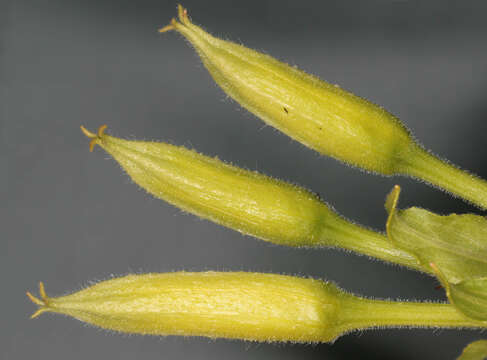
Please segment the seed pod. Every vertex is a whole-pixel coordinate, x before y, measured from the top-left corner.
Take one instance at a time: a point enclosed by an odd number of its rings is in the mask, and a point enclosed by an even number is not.
[[[330,156],[363,169],[385,175],[403,174],[419,178],[464,198],[482,207],[487,209],[487,183],[446,163],[426,151],[414,141],[409,131],[397,118],[382,108],[339,87],[328,83],[266,55],[237,44],[214,37],[192,23],[188,17],[186,10],[179,6],[179,21],[173,19],[169,25],[159,30],[161,32],[175,30],[184,36],[193,46],[200,56],[203,63],[219,86],[242,106],[271,126],[275,127],[289,136],[324,155]]]
[[[402,251],[395,249],[383,235],[363,228],[347,221],[334,212],[314,194],[297,186],[227,164],[215,158],[211,158],[185,148],[162,143],[125,140],[106,135],[102,126],[96,135],[82,128],[84,133],[91,138],[90,148],[97,144],[113,156],[126,171],[133,181],[150,193],[184,210],[247,234],[278,244],[293,246],[334,246],[344,248],[408,266],[415,266],[416,262],[412,256]]]
[[[123,332],[159,335],[185,335],[233,338],[262,341],[329,341],[337,336],[336,321],[338,290],[335,286],[318,281],[287,276],[251,273],[219,273],[215,272],[197,273],[179,272],[164,274],[131,275],[102,282],[70,295],[54,298],[47,297],[41,284],[40,291],[42,300],[28,295],[40,308],[33,316],[48,311],[69,315],[82,321],[104,328]]]
[[[332,284],[317,280],[279,275],[240,272],[230,273],[207,272],[203,273],[176,272],[164,274],[131,275],[102,282],[70,295],[53,298],[47,296],[41,282],[40,287],[41,300],[28,293],[28,297],[39,306],[33,317],[45,312],[61,313],[103,328],[122,332],[157,335],[173,335],[217,337],[262,341],[329,342],[348,331],[379,326],[439,326],[460,326],[481,327],[487,324],[466,319],[449,305],[439,304],[394,302],[363,299],[344,292]]]
[[[170,25],[160,30],[162,32],[173,29],[182,34],[195,48],[209,72],[224,91],[244,107],[272,126],[321,153],[369,170],[387,174],[394,173],[396,153],[407,152],[412,142],[408,132],[396,118],[379,107],[338,87],[320,80],[263,54],[234,43],[216,38],[205,32],[190,21],[186,10],[179,6],[179,22],[173,19]]]

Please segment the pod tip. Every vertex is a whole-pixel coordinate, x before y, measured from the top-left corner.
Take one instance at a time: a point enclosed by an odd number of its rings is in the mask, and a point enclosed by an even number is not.
[[[33,295],[29,292],[27,290],[26,294],[29,299],[35,304],[40,306],[44,306],[44,303],[39,299]]]
[[[95,134],[88,130],[82,125],[81,124],[80,128],[84,135],[88,137],[89,138],[96,138],[96,134]]]
[[[101,126],[98,129],[97,133],[97,137],[100,138],[104,135],[104,131],[106,130],[107,126],[106,124]]]
[[[185,25],[189,23],[188,11],[182,5],[178,4],[178,17],[180,22]],[[169,24],[163,27],[158,30],[159,33],[164,33],[176,29],[178,25],[178,22],[174,17]]]
[[[89,146],[90,152],[92,152],[94,147],[98,142],[98,141],[104,134],[105,129],[106,131],[107,125],[104,125],[100,126],[96,134],[88,130],[83,126],[81,124],[80,128],[84,135],[91,139]]]
[[[180,21],[184,24],[188,22],[189,22],[188,12],[186,8],[185,8],[180,4],[178,4],[178,16]]]
[[[26,294],[29,299],[35,304],[39,306],[40,308],[35,311],[31,316],[31,320],[37,317],[43,313],[44,312],[49,310],[47,308],[49,300],[47,295],[45,291],[45,288],[43,282],[39,282],[39,292],[41,299],[38,298],[33,295],[29,292],[27,290]]]
[[[158,30],[159,33],[164,33],[175,29],[176,27],[177,22],[175,18],[172,18],[170,24],[167,25],[163,27]]]

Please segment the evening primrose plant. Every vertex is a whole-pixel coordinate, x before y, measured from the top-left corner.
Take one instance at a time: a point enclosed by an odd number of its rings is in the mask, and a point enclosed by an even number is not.
[[[240,272],[209,272],[130,275],[101,282],[69,295],[49,298],[41,282],[38,297],[27,292],[28,297],[39,307],[32,317],[48,312],[61,313],[103,328],[129,333],[160,335],[188,335],[260,341],[329,342],[351,331],[381,327],[487,328],[487,218],[472,214],[442,216],[417,207],[398,209],[400,189],[397,185],[387,197],[385,205],[388,215],[385,234],[366,228],[343,217],[314,193],[304,188],[245,169],[182,147],[160,142],[126,140],[108,135],[104,124],[95,133],[81,126],[82,131],[90,140],[90,151],[98,145],[117,161],[134,182],[151,194],[185,211],[248,235],[283,246],[316,248],[331,247],[349,250],[435,276],[446,291],[448,303],[389,301],[365,298],[346,292],[331,282],[293,276]],[[192,23],[185,8],[178,6],[178,16],[159,32],[177,31],[193,46],[216,83],[231,97],[262,120],[312,149],[364,170],[383,175],[406,175],[420,179],[482,208],[487,209],[487,182],[442,160],[423,148],[397,118],[379,106],[270,57],[240,45],[214,37]],[[487,355],[485,341],[468,346],[461,359],[481,359]]]

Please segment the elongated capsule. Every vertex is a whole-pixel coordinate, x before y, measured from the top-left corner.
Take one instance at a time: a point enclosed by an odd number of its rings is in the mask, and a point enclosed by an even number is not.
[[[184,36],[193,46],[200,56],[203,63],[219,86],[242,106],[266,122],[289,136],[324,155],[330,156],[363,169],[385,175],[408,175],[422,179],[487,209],[487,183],[448,164],[426,151],[414,141],[409,131],[397,118],[382,108],[339,87],[328,83],[266,55],[229,41],[219,39],[209,34],[191,22],[185,9],[179,6],[179,21],[173,19],[169,25],[161,29],[160,32],[175,30]]]
[[[364,299],[346,293],[332,284],[317,280],[280,275],[239,272],[228,273],[210,272],[196,273],[176,272],[164,274],[131,275],[104,281],[69,295],[53,298],[47,296],[42,282],[40,286],[40,299],[27,292],[28,297],[39,306],[33,317],[45,312],[64,314],[105,329],[138,334],[200,336],[260,341],[328,342],[349,331],[379,326],[439,326],[458,326],[481,327],[486,325],[465,318],[449,305],[421,303],[401,303]]]
[[[340,247],[408,266],[417,267],[417,263],[413,257],[407,253],[396,249],[384,235],[365,229],[342,218],[311,192],[300,187],[227,164],[215,158],[211,158],[185,148],[158,142],[130,141],[113,137],[103,133],[106,126],[102,126],[95,135],[82,127],[84,133],[91,138],[90,148],[97,144],[110,154],[136,183],[153,195],[189,212],[244,233],[278,244],[292,246],[329,246]]]

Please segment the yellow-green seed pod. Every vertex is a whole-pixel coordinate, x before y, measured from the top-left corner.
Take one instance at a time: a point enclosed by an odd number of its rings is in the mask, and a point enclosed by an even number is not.
[[[266,122],[289,136],[324,155],[330,156],[363,169],[385,175],[401,174],[420,178],[487,209],[487,183],[443,161],[426,151],[416,143],[407,129],[396,117],[380,107],[337,86],[328,83],[264,54],[234,43],[216,38],[191,22],[185,9],[179,5],[179,21],[173,19],[169,25],[159,30],[161,32],[176,30],[188,40],[199,54],[203,63],[219,86],[242,106]]]
[[[90,148],[97,144],[110,154],[126,171],[133,181],[153,195],[189,212],[244,233],[278,244],[292,246],[332,246],[344,248],[408,266],[417,266],[414,258],[405,252],[395,249],[385,236],[361,227],[345,220],[331,209],[314,194],[300,187],[227,164],[215,158],[211,158],[185,148],[158,142],[130,141],[113,137],[104,133],[105,126],[101,126],[96,136],[82,127],[85,134],[92,139]]]
[[[385,174],[393,174],[400,154],[408,151],[413,142],[407,130],[395,117],[378,106],[333,85],[320,80],[304,72],[280,62],[269,56],[229,41],[225,41],[212,36],[190,21],[186,10],[179,6],[179,21],[173,19],[171,23],[159,31],[177,30],[193,45],[211,75],[224,91],[244,107],[267,123],[322,154],[334,157],[365,169]]]
[[[204,336],[260,341],[328,342],[351,330],[382,326],[458,326],[481,327],[487,324],[466,319],[451,306],[443,304],[393,302],[364,299],[346,293],[332,284],[317,280],[279,275],[240,272],[230,273],[207,272],[201,273],[176,272],[164,274],[131,275],[105,281],[69,295],[53,298],[47,296],[41,282],[40,289],[40,299],[27,292],[27,296],[40,307],[31,317],[36,317],[44,312],[61,313],[102,328],[129,333],[160,335]]]
[[[233,273],[219,273],[215,272],[197,273],[176,272],[164,274],[131,275],[102,282],[70,295],[54,298],[47,298],[41,284],[41,300],[29,294],[29,298],[41,306],[34,317],[43,312],[48,311],[66,314],[85,322],[104,328],[123,332],[159,335],[185,335],[232,338],[262,341],[330,341],[337,336],[335,327],[338,301],[338,291],[335,286],[318,281],[287,276],[241,272]]]

